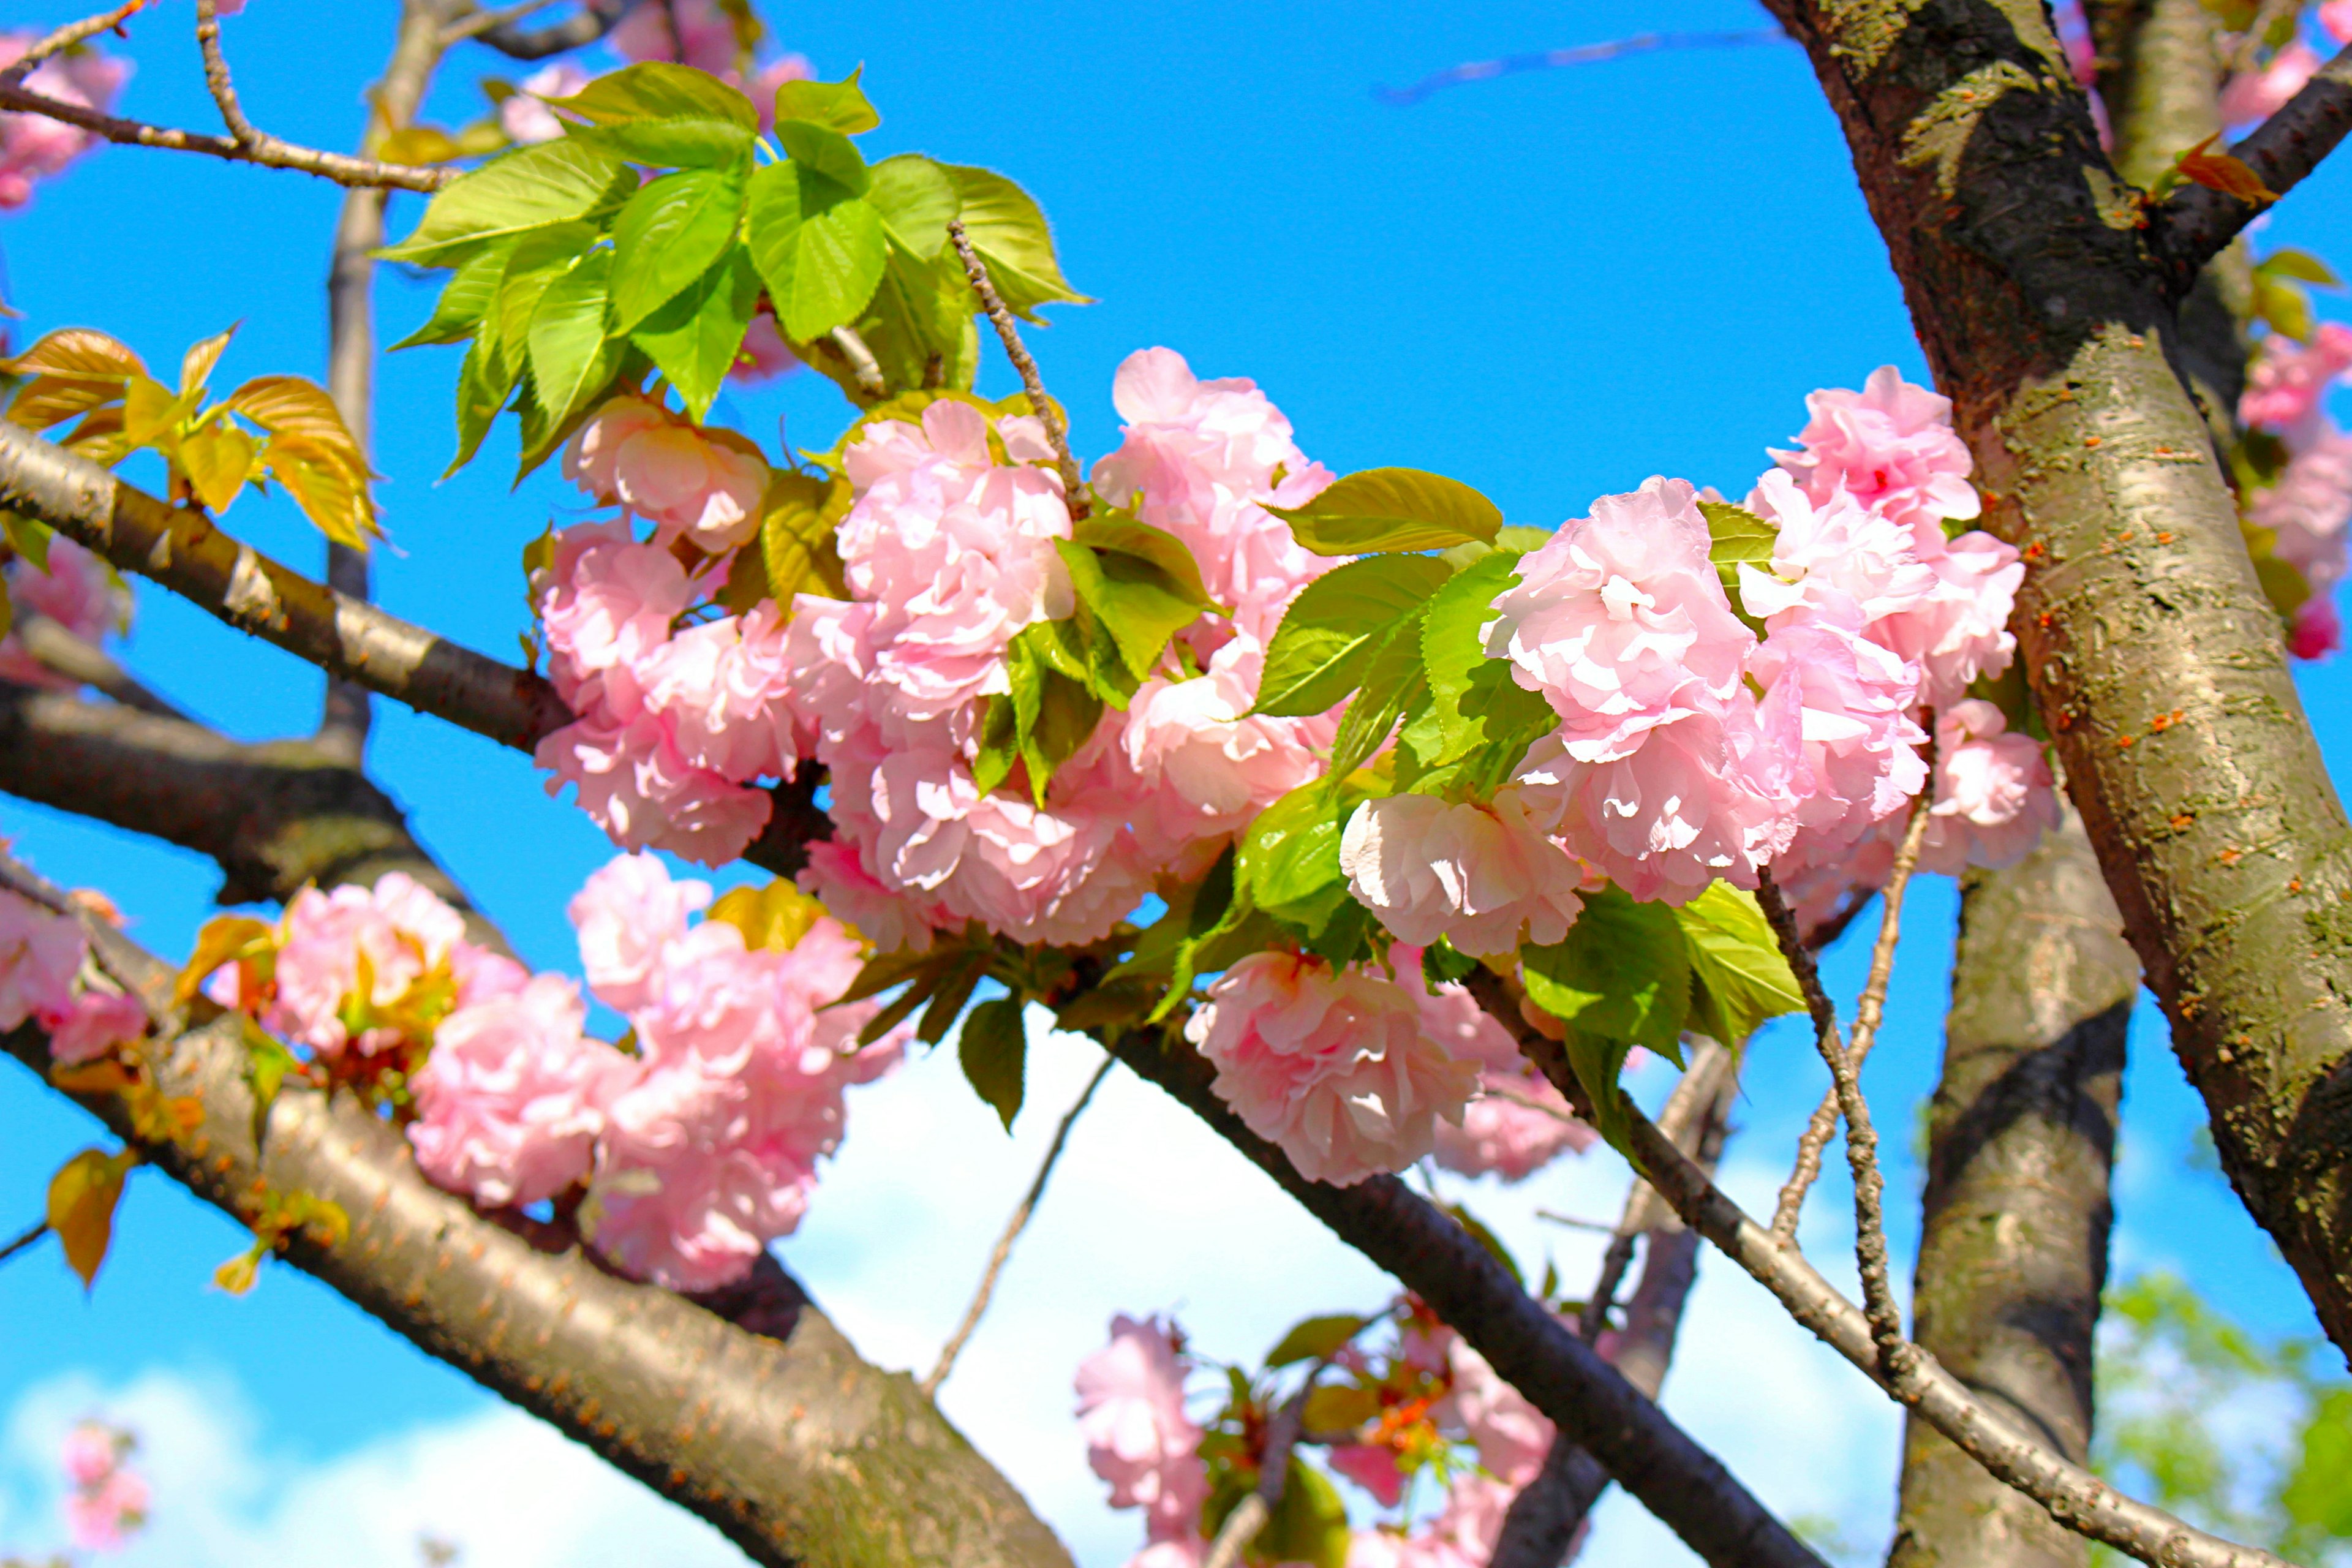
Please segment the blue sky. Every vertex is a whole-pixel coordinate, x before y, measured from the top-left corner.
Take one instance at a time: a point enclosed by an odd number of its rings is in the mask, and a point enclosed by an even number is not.
[[[781,41],[834,77],[858,64],[885,121],[867,144],[999,168],[1028,186],[1055,222],[1068,277],[1097,300],[1030,340],[1087,454],[1116,441],[1109,378],[1132,349],[1172,345],[1202,374],[1254,376],[1293,419],[1305,449],[1338,471],[1396,462],[1452,473],[1494,495],[1515,521],[1549,525],[1658,472],[1739,491],[1802,421],[1805,392],[1921,360],[1832,118],[1793,47],[1665,52],[1454,88],[1405,110],[1371,94],[1452,64],[1654,30],[1754,27],[1761,13],[1740,2],[1114,6],[1042,3],[951,25],[938,7],[881,2],[790,17]],[[296,1506],[322,1489],[379,1489],[369,1548],[397,1563],[488,1452],[551,1479],[532,1495],[449,1503],[477,1562],[733,1561],[729,1551],[290,1270],[231,1300],[206,1283],[244,1235],[152,1176],[134,1178],[107,1271],[87,1301],[52,1250],[0,1268],[0,1546],[44,1548],[57,1532],[43,1445],[81,1409],[127,1409],[155,1431],[160,1535],[128,1562],[352,1562],[352,1518]],[[1067,1373],[1113,1310],[1179,1308],[1211,1354],[1253,1356],[1294,1316],[1379,1300],[1379,1278],[1139,1084],[1113,1081],[946,1403],[1092,1564],[1120,1562],[1138,1530],[1101,1509],[1067,1419]],[[0,220],[9,296],[31,330],[97,325],[168,365],[188,342],[243,321],[220,375],[322,371],[324,252],[340,193],[305,176],[110,148]],[[871,1356],[921,1370],[956,1313],[1046,1131],[1034,1110],[1009,1142],[937,1057],[854,1101],[849,1145],[806,1230],[782,1249]],[[1670,1405],[1785,1510],[1832,1516],[1864,1543],[1886,1534],[1895,1423],[1866,1391],[1711,1259]],[[375,449],[393,546],[379,557],[380,595],[391,609],[507,658],[525,623],[517,553],[578,499],[543,475],[510,492],[511,429],[446,485],[453,350],[420,350],[382,364]],[[373,765],[419,833],[537,964],[575,964],[562,903],[610,849],[584,816],[546,798],[524,758],[381,705]],[[2216,1177],[2189,1164],[2198,1110],[2147,1005],[2135,1022],[2119,1196],[2118,1266],[2175,1265],[2231,1311],[2269,1332],[2312,1330],[2295,1283]],[[397,6],[258,1],[225,28],[247,108],[261,125],[299,142],[349,144]],[[144,587],[127,657],[150,681],[228,732],[257,739],[310,730],[320,684],[307,668]],[[52,878],[108,889],[154,949],[184,953],[218,879],[208,861],[4,800],[0,829]],[[1936,1071],[1956,897],[1939,882],[1916,893],[1885,1034],[1869,1076],[1885,1126],[1906,1130]],[[1822,1079],[1807,1041],[1778,1029],[1757,1045],[1731,1177],[1751,1200],[1775,1182]],[[94,1130],[19,1070],[0,1074],[0,1229],[31,1219],[48,1173]],[[1601,1155],[1472,1199],[1531,1258],[1552,1247],[1573,1278],[1591,1250],[1531,1211],[1613,1215],[1622,1168]],[[126,113],[209,129],[184,0],[138,22]],[[847,415],[830,385],[807,376],[722,399],[718,414],[767,445],[828,446]],[[2342,164],[2299,189],[2264,237],[2352,261]],[[316,563],[317,539],[283,503],[247,497],[227,525],[295,564]],[[1591,1562],[1677,1561],[1622,1499],[1610,1504]],[[2341,663],[2305,671],[2304,689],[2331,760],[2352,758]],[[459,56],[430,104],[445,124],[478,113],[478,76],[520,72],[486,54]],[[436,282],[385,271],[376,299],[386,342],[424,319]],[[1057,1107],[1090,1069],[1082,1047],[1043,1047],[1033,1105]],[[548,1500],[609,1528],[537,1531],[531,1555],[500,1531]],[[1904,1152],[1894,1170],[1897,1247],[1916,1235],[1917,1173]],[[1846,1196],[1832,1179],[1814,1202],[1814,1249],[1835,1253]],[[46,28],[79,7],[18,0],[8,23]],[[1851,998],[1863,961],[1851,939],[1829,973]],[[1013,384],[992,360],[982,390]]]

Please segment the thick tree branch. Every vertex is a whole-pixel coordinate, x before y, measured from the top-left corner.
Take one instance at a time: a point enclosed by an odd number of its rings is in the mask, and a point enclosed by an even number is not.
[[[1898,1340],[1887,1354],[1870,1319],[1819,1274],[1798,1250],[1750,1218],[1637,1108],[1627,1107],[1637,1167],[1685,1222],[1777,1297],[1792,1317],[2003,1482],[2030,1496],[2063,1525],[2159,1568],[2293,1568],[2272,1553],[2210,1537],[2159,1509],[2132,1500],[2060,1456],[1959,1381],[1915,1343]],[[1482,972],[1471,983],[1486,1011],[1517,1039],[1523,1053],[1577,1106],[1590,1104],[1559,1045],[1532,1028],[1495,977]]]
[[[2352,47],[2347,47],[2323,67],[2291,100],[2230,151],[2251,168],[2275,196],[2283,196],[2310,174],[2352,130]],[[2202,185],[2183,184],[2154,210],[2149,241],[2166,268],[2175,292],[2185,293],[2199,271],[2272,202],[2248,202]]]
[[[1843,128],[1871,209],[1904,285],[1919,341],[1976,460],[1986,527],[2020,548],[2028,569],[2013,616],[2022,660],[2100,863],[2191,1079],[2207,1100],[2225,1170],[2297,1272],[2338,1347],[2352,1346],[2352,834],[2288,672],[2276,614],[2259,587],[2206,426],[2166,353],[2179,332],[2169,280],[2136,226],[2133,196],[2108,165],[2042,6],[1960,0],[1890,10],[1874,0],[1769,0],[1803,43]]]
[[[1304,1179],[1279,1150],[1251,1133],[1209,1088],[1213,1070],[1195,1052],[1151,1035],[1128,1034],[1115,1043],[1118,1058],[1192,1110],[1340,1237],[1423,1298],[1507,1379],[1706,1562],[1720,1568],[1820,1567],[1820,1560],[1764,1508],[1732,1474],[1524,1289],[1471,1234],[1390,1175],[1339,1188]]]
[[[2077,1464],[2085,1462],[2092,1427],[2092,1360],[2112,1213],[2108,1193],[2126,1026],[2137,984],[2137,966],[2078,819],[2072,815],[2018,866],[1966,879],[1941,1082],[1928,1113],[1927,1179],[1914,1300],[1916,1342],[1982,1398]],[[1983,1470],[1926,1422],[1907,1421],[1899,1521],[1888,1568],[2085,1568],[2090,1544]]]
[[[184,1145],[142,1142],[118,1096],[73,1096],[132,1147],[206,1201],[251,1225],[269,1194],[299,1193],[337,1204],[352,1222],[347,1238],[329,1247],[305,1233],[284,1245],[285,1256],[405,1336],[709,1521],[761,1563],[855,1568],[875,1563],[1066,1568],[1068,1557],[1013,1489],[916,1391],[908,1377],[875,1371],[772,1262],[765,1295],[798,1307],[769,1315],[774,1338],[741,1330],[694,1301],[606,1273],[576,1248],[552,1253],[423,1181],[397,1131],[352,1100],[289,1087],[274,1101],[258,1147],[241,1036],[233,1017],[219,1016],[146,1052],[146,1067],[164,1094],[197,1100],[205,1119]],[[170,971],[105,927],[93,925],[110,969],[152,1000],[169,998]],[[36,1074],[48,1069],[47,1039],[30,1025],[0,1040]]]

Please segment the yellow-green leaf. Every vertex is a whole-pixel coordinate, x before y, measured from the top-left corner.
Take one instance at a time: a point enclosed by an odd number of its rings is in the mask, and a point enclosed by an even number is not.
[[[1294,534],[1304,547],[1324,556],[1444,549],[1472,541],[1492,544],[1505,520],[1499,508],[1474,488],[1441,475],[1402,467],[1366,470],[1341,478],[1299,508],[1266,508],[1290,523]]]
[[[825,480],[802,472],[780,471],[773,476],[766,497],[760,542],[770,592],[781,608],[788,609],[794,593],[808,593],[835,599],[849,596],[835,537],[835,520],[831,503],[840,500],[845,509],[850,489],[845,479]]]
[[[302,377],[280,374],[257,377],[241,385],[226,401],[225,407],[248,419],[278,437],[297,439],[343,468],[356,481],[365,482],[373,473],[332,399],[323,387]]]
[[[799,890],[791,880],[778,879],[762,887],[740,887],[721,895],[710,906],[707,918],[734,925],[744,933],[746,947],[752,949],[791,949],[827,911],[822,903]]]
[[[845,134],[857,134],[877,128],[881,118],[859,87],[862,66],[841,82],[828,83],[807,80],[789,80],[781,84],[776,93],[774,120],[780,121],[803,120],[817,122]]]
[[[175,425],[187,414],[192,400],[184,400],[157,380],[143,375],[131,378],[125,389],[122,432],[132,447],[160,446],[168,450],[176,441]]]
[[[234,500],[251,470],[257,444],[250,435],[223,419],[203,426],[182,439],[178,454],[179,464],[201,502],[214,513],[225,511]]]
[[[284,486],[312,523],[330,539],[358,550],[367,550],[371,537],[379,531],[364,483],[354,478],[341,455],[299,437],[273,437],[262,453],[269,475]]]
[[[113,1215],[121,1194],[125,1174],[139,1157],[129,1150],[111,1154],[92,1147],[75,1154],[53,1176],[47,1191],[47,1215],[50,1228],[58,1235],[70,1266],[89,1289],[110,1247]]]
[[[180,395],[184,397],[201,394],[220,357],[242,322],[238,322],[219,333],[191,345],[184,355],[180,377]]]
[[[175,1000],[183,1004],[196,996],[206,978],[225,964],[245,960],[273,946],[276,933],[270,924],[250,916],[220,915],[207,921],[200,931],[193,954],[182,969],[175,985]]]
[[[464,150],[448,132],[431,125],[411,125],[393,131],[376,144],[373,155],[381,162],[406,165],[427,165],[445,163],[463,155]]]

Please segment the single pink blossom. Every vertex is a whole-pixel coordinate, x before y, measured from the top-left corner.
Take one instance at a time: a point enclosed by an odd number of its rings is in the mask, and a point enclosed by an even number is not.
[[[1350,816],[1344,831],[1339,857],[1352,893],[1399,939],[1423,947],[1444,935],[1465,954],[1501,958],[1516,953],[1523,941],[1541,947],[1561,941],[1580,910],[1584,868],[1530,819],[1519,790],[1507,785],[1484,805],[1449,802],[1432,795],[1406,794],[1367,801]]]
[[[1207,1001],[1187,1023],[1186,1036],[1216,1068],[1213,1089],[1255,1133],[1279,1145],[1305,1177],[1343,1186],[1377,1173],[1400,1170],[1432,1152],[1437,1120],[1458,1122],[1476,1079],[1476,1064],[1454,1058],[1444,1043],[1426,1037],[1411,995],[1394,984],[1354,968],[1336,973],[1321,960],[1267,951],[1240,959],[1210,987]]]
[[[4,584],[17,617],[41,615],[86,642],[100,643],[127,627],[131,605],[131,595],[107,563],[72,541],[58,536],[50,541],[45,571],[36,569],[28,559],[17,558],[8,568]],[[24,648],[20,637],[13,633],[0,639],[0,679],[58,689],[71,689],[77,682],[33,658]]]
[[[1848,843],[1903,807],[1927,783],[1927,764],[1916,748],[1928,738],[1908,713],[1917,698],[1918,667],[1837,623],[1794,613],[1774,628],[1750,665],[1753,677],[1769,688],[1759,709],[1765,732],[1788,764],[1800,826],[1823,833],[1842,832]]]
[[[676,0],[675,4],[636,5],[605,35],[609,47],[632,63],[652,60],[678,62],[722,78],[735,74],[740,47],[734,21],[717,0]]]
[[[2342,624],[2333,599],[2314,597],[2300,605],[2294,618],[2290,638],[2290,650],[2295,658],[2308,660],[2318,659],[2341,649],[2343,639]]]
[[[551,773],[547,792],[556,795],[566,784],[577,786],[577,804],[623,848],[659,848],[707,866],[720,866],[739,858],[766,825],[773,806],[770,795],[692,764],[667,723],[653,716],[642,716],[624,725],[582,721],[544,736],[534,752],[536,764]]]
[[[454,952],[464,942],[464,921],[457,911],[405,873],[391,872],[368,889],[346,885],[327,892],[306,888],[290,901],[281,921],[276,967],[277,997],[261,1019],[266,1027],[329,1058],[354,1044],[364,1056],[386,1048],[400,1037],[399,1030],[387,1026],[367,1028],[353,1041],[343,1016],[347,1000],[383,1007],[400,1001],[413,984],[437,967],[450,965]],[[358,994],[362,957],[371,984],[366,995]]]
[[[1457,1421],[1477,1449],[1481,1465],[1512,1489],[1527,1484],[1540,1469],[1554,1436],[1554,1425],[1465,1342],[1456,1339],[1451,1347],[1449,1360],[1453,1378],[1451,1393],[1435,1415],[1442,1424]]]
[[[0,889],[0,1030],[15,1029],[30,1017],[65,1017],[73,1007],[72,984],[87,948],[79,925],[70,919],[49,911],[12,892]]]
[[[771,472],[755,446],[730,431],[701,427],[643,400],[623,395],[602,405],[574,437],[565,451],[564,474],[600,501],[619,503],[656,524],[660,543],[682,537],[709,554],[723,553],[745,542],[756,530]]]
[[[651,1003],[661,976],[661,965],[670,944],[686,937],[689,916],[711,902],[711,886],[699,880],[673,880],[661,862],[649,853],[620,855],[590,875],[566,911],[578,934],[580,952],[590,988],[599,1000],[625,1014],[633,1012]]]
[[[757,384],[790,374],[801,368],[801,362],[782,336],[773,311],[764,309],[754,314],[747,329],[729,377],[743,384]]]
[[[136,1472],[126,1468],[116,1468],[94,1487],[74,1491],[64,1500],[68,1526],[73,1543],[83,1550],[106,1551],[117,1548],[146,1523],[151,1499],[147,1481]]]
[[[1206,1468],[1196,1451],[1205,1433],[1184,1411],[1185,1368],[1174,1326],[1153,1318],[1138,1321],[1120,1313],[1113,1319],[1108,1344],[1082,1360],[1076,1375],[1078,1422],[1091,1469],[1110,1486],[1111,1507],[1145,1509],[1149,1533],[1155,1542],[1197,1533],[1199,1512],[1208,1492]]]
[[[2315,9],[2317,20],[2338,47],[2352,43],[2352,0],[2324,0]]]
[[[1654,477],[1634,493],[1597,499],[1591,518],[1570,521],[1519,563],[1517,585],[1499,595],[1484,633],[1487,654],[1511,660],[1518,685],[1543,695],[1571,726],[1660,714],[1692,683],[1719,700],[1738,691],[1745,659],[1757,640],[1734,614],[1709,556],[1710,534],[1688,482]]]
[[[61,1463],[70,1483],[78,1489],[90,1489],[99,1485],[116,1470],[123,1454],[125,1435],[118,1429],[96,1421],[84,1421],[69,1430],[61,1450]]]
[[[1891,364],[1874,371],[1862,390],[1823,389],[1807,396],[1809,423],[1797,437],[1800,449],[1771,454],[1819,506],[1843,489],[1862,505],[1913,530],[1924,554],[1940,536],[1943,521],[1978,517],[1981,503],[1969,479],[1972,457],[1951,426],[1951,402],[1928,389],[1908,384]]]
[[[2247,384],[2239,403],[2239,417],[2244,424],[2283,433],[2297,431],[2321,408],[2326,392],[2352,368],[2352,328],[2333,321],[2320,324],[2311,342],[2304,345],[2284,333],[2274,331],[2263,338],[2248,370]]]
[[[74,159],[99,142],[95,134],[46,116],[25,113],[0,113],[0,210],[21,208],[30,201],[34,180],[60,174]],[[79,107],[106,112],[132,69],[132,65],[85,44],[53,56],[36,68],[21,83],[27,91]],[[31,32],[0,33],[0,69],[21,58],[40,35]]]
[[[853,847],[829,839],[808,847],[807,864],[795,879],[799,886],[873,943],[877,952],[929,951],[934,933],[953,924],[950,917],[938,905],[889,889],[865,868]]]
[[[420,1168],[435,1184],[490,1206],[523,1205],[555,1196],[589,1173],[594,1138],[603,1126],[602,1102],[636,1076],[636,1065],[607,1044],[583,1037],[584,1007],[572,983],[558,974],[534,976],[521,993],[458,1008],[439,1023],[429,1057],[413,1080],[419,1118],[406,1129]]]
[[[1940,707],[1961,700],[1975,679],[2004,672],[2014,655],[2015,640],[2007,625],[2025,568],[2016,548],[1982,531],[1969,531],[1950,541],[1947,548],[1926,556],[1937,579],[1936,586],[1917,608],[1882,617],[1866,628],[1870,638],[1919,666],[1919,695],[1922,701]]]
[[[509,137],[517,143],[534,143],[553,141],[564,134],[563,123],[543,100],[570,97],[581,91],[591,79],[586,71],[572,61],[557,61],[523,79],[518,89],[499,104],[499,120]]]
[[[670,552],[635,540],[625,521],[578,525],[556,534],[552,563],[534,583],[538,606],[549,649],[550,678],[573,711],[625,722],[642,711],[656,662],[671,638],[673,623],[692,601],[695,587]]]
[[[1800,613],[1843,623],[1853,630],[1919,607],[1932,596],[1938,580],[1935,569],[1921,557],[1913,531],[1894,519],[1867,509],[1850,493],[1839,489],[1817,504],[1802,491],[1790,473],[1776,468],[1760,477],[1746,505],[1779,528],[1768,570],[1746,562],[1739,566],[1740,595],[1745,610],[1773,626]]]
[[[2221,91],[2219,108],[2221,122],[2228,127],[2250,126],[2266,120],[2300,91],[2324,63],[2316,52],[2298,36],[2281,47],[2259,68],[2232,75]]]
[[[1337,1444],[1327,1449],[1326,1458],[1330,1468],[1367,1490],[1381,1507],[1394,1508],[1402,1500],[1405,1479],[1393,1449],[1386,1447],[1358,1444]]]
[[[2028,735],[2009,732],[2005,717],[1993,703],[1971,699],[1955,704],[1937,714],[1937,796],[1919,863],[1923,868],[1956,875],[1968,865],[1996,869],[2022,858],[2060,818],[2053,778],[2040,744]]]
[[[63,1016],[49,1024],[51,1058],[58,1063],[73,1064],[92,1060],[111,1052],[117,1046],[136,1040],[143,1035],[150,1020],[146,1008],[135,996],[92,990],[76,995]]]

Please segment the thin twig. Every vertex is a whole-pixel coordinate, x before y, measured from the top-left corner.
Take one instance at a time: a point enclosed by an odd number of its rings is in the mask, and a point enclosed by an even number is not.
[[[49,1225],[42,1219],[0,1247],[0,1263],[4,1263],[27,1249],[49,1233]]]
[[[1225,1519],[1204,1560],[1202,1568],[1234,1568],[1249,1542],[1264,1529],[1283,1499],[1291,1454],[1302,1430],[1306,1402],[1324,1365],[1319,1361],[1297,1393],[1278,1410],[1268,1426],[1258,1484]]]
[[[1779,27],[1746,30],[1696,33],[1645,34],[1612,41],[1463,64],[1437,71],[1405,89],[1374,88],[1374,97],[1391,105],[1403,107],[1419,103],[1436,91],[1449,86],[1492,79],[1507,75],[1607,60],[1657,49],[1738,47],[1790,41]]]
[[[443,35],[446,45],[471,38],[514,59],[535,60],[590,45],[604,37],[630,9],[630,0],[585,0],[577,14],[540,28],[524,30],[513,25],[516,18],[543,8],[543,0],[486,13],[454,25]]]
[[[156,0],[129,0],[110,10],[59,27],[38,41],[0,72],[0,82],[12,86],[21,82],[47,59],[100,33],[119,28],[124,21]]]
[[[1534,1211],[1536,1219],[1563,1226],[1614,1236],[1621,1226],[1616,1222],[1606,1222],[1561,1214],[1539,1208]]]
[[[1009,1218],[993,1248],[976,1291],[959,1325],[943,1346],[937,1363],[919,1387],[926,1398],[934,1397],[988,1307],[1002,1271],[1015,1243],[1032,1217],[1073,1127],[1118,1059],[1108,1055],[1074,1104],[1063,1117],[1033,1182]]]
[[[1885,1357],[1867,1316],[1827,1282],[1794,1247],[1783,1244],[1741,1209],[1636,1107],[1626,1107],[1635,1162],[1683,1220],[1772,1292],[1792,1317],[2000,1479],[2042,1504],[2060,1525],[2159,1568],[2292,1568],[2284,1560],[2260,1549],[2239,1546],[2197,1530],[2161,1509],[2133,1500],[2063,1458],[1953,1376],[1925,1350],[1899,1340],[1893,1358]],[[1529,1026],[1499,978],[1482,971],[1467,983],[1475,996],[1574,1105],[1590,1104],[1559,1045]]]
[[[434,193],[459,176],[460,171],[452,168],[396,165],[298,146],[270,136],[250,148],[233,139],[128,120],[34,92],[19,85],[0,80],[0,110],[36,114],[81,129],[113,143],[200,153],[226,161],[305,172],[347,186],[375,186]]]
[[[1086,518],[1089,509],[1084,494],[1080,472],[1071,451],[1066,422],[1059,408],[1046,395],[1035,363],[1022,342],[1013,317],[994,287],[987,269],[959,218],[950,220],[946,227],[968,277],[1020,378],[1034,412],[1042,421],[1066,489],[1069,510],[1074,520]]]
[[[1934,756],[1929,751],[1930,781],[1916,797],[1885,889],[1881,921],[1866,985],[1859,1001],[1851,1049],[1843,1052],[1855,1076],[1873,1047],[1883,1017],[1885,998],[1899,935],[1901,902],[1923,843],[1934,799]],[[1773,1234],[1790,1243],[1794,1240],[1804,1200],[1820,1171],[1822,1153],[1835,1131],[1842,1105],[1833,1066],[1832,1087],[1825,1092],[1800,1139],[1791,1175],[1779,1194],[1772,1226]]]
[[[444,49],[513,24],[551,7],[559,0],[520,0],[518,4],[498,8],[476,11],[444,26],[437,37]]]
[[[1603,1329],[1631,1261],[1637,1238],[1652,1228],[1653,1189],[1637,1173],[1627,1194],[1620,1223],[1604,1255],[1601,1270],[1579,1316],[1578,1333],[1587,1342],[1593,1342]],[[1689,1065],[1661,1112],[1660,1126],[1678,1146],[1696,1142],[1706,1112],[1717,1097],[1723,1069],[1729,1064],[1729,1052],[1722,1046],[1709,1040],[1696,1050]]]
[[[232,137],[240,145],[249,149],[259,147],[270,139],[247,119],[239,103],[220,42],[215,0],[196,0],[196,37],[201,51],[206,85]]]

